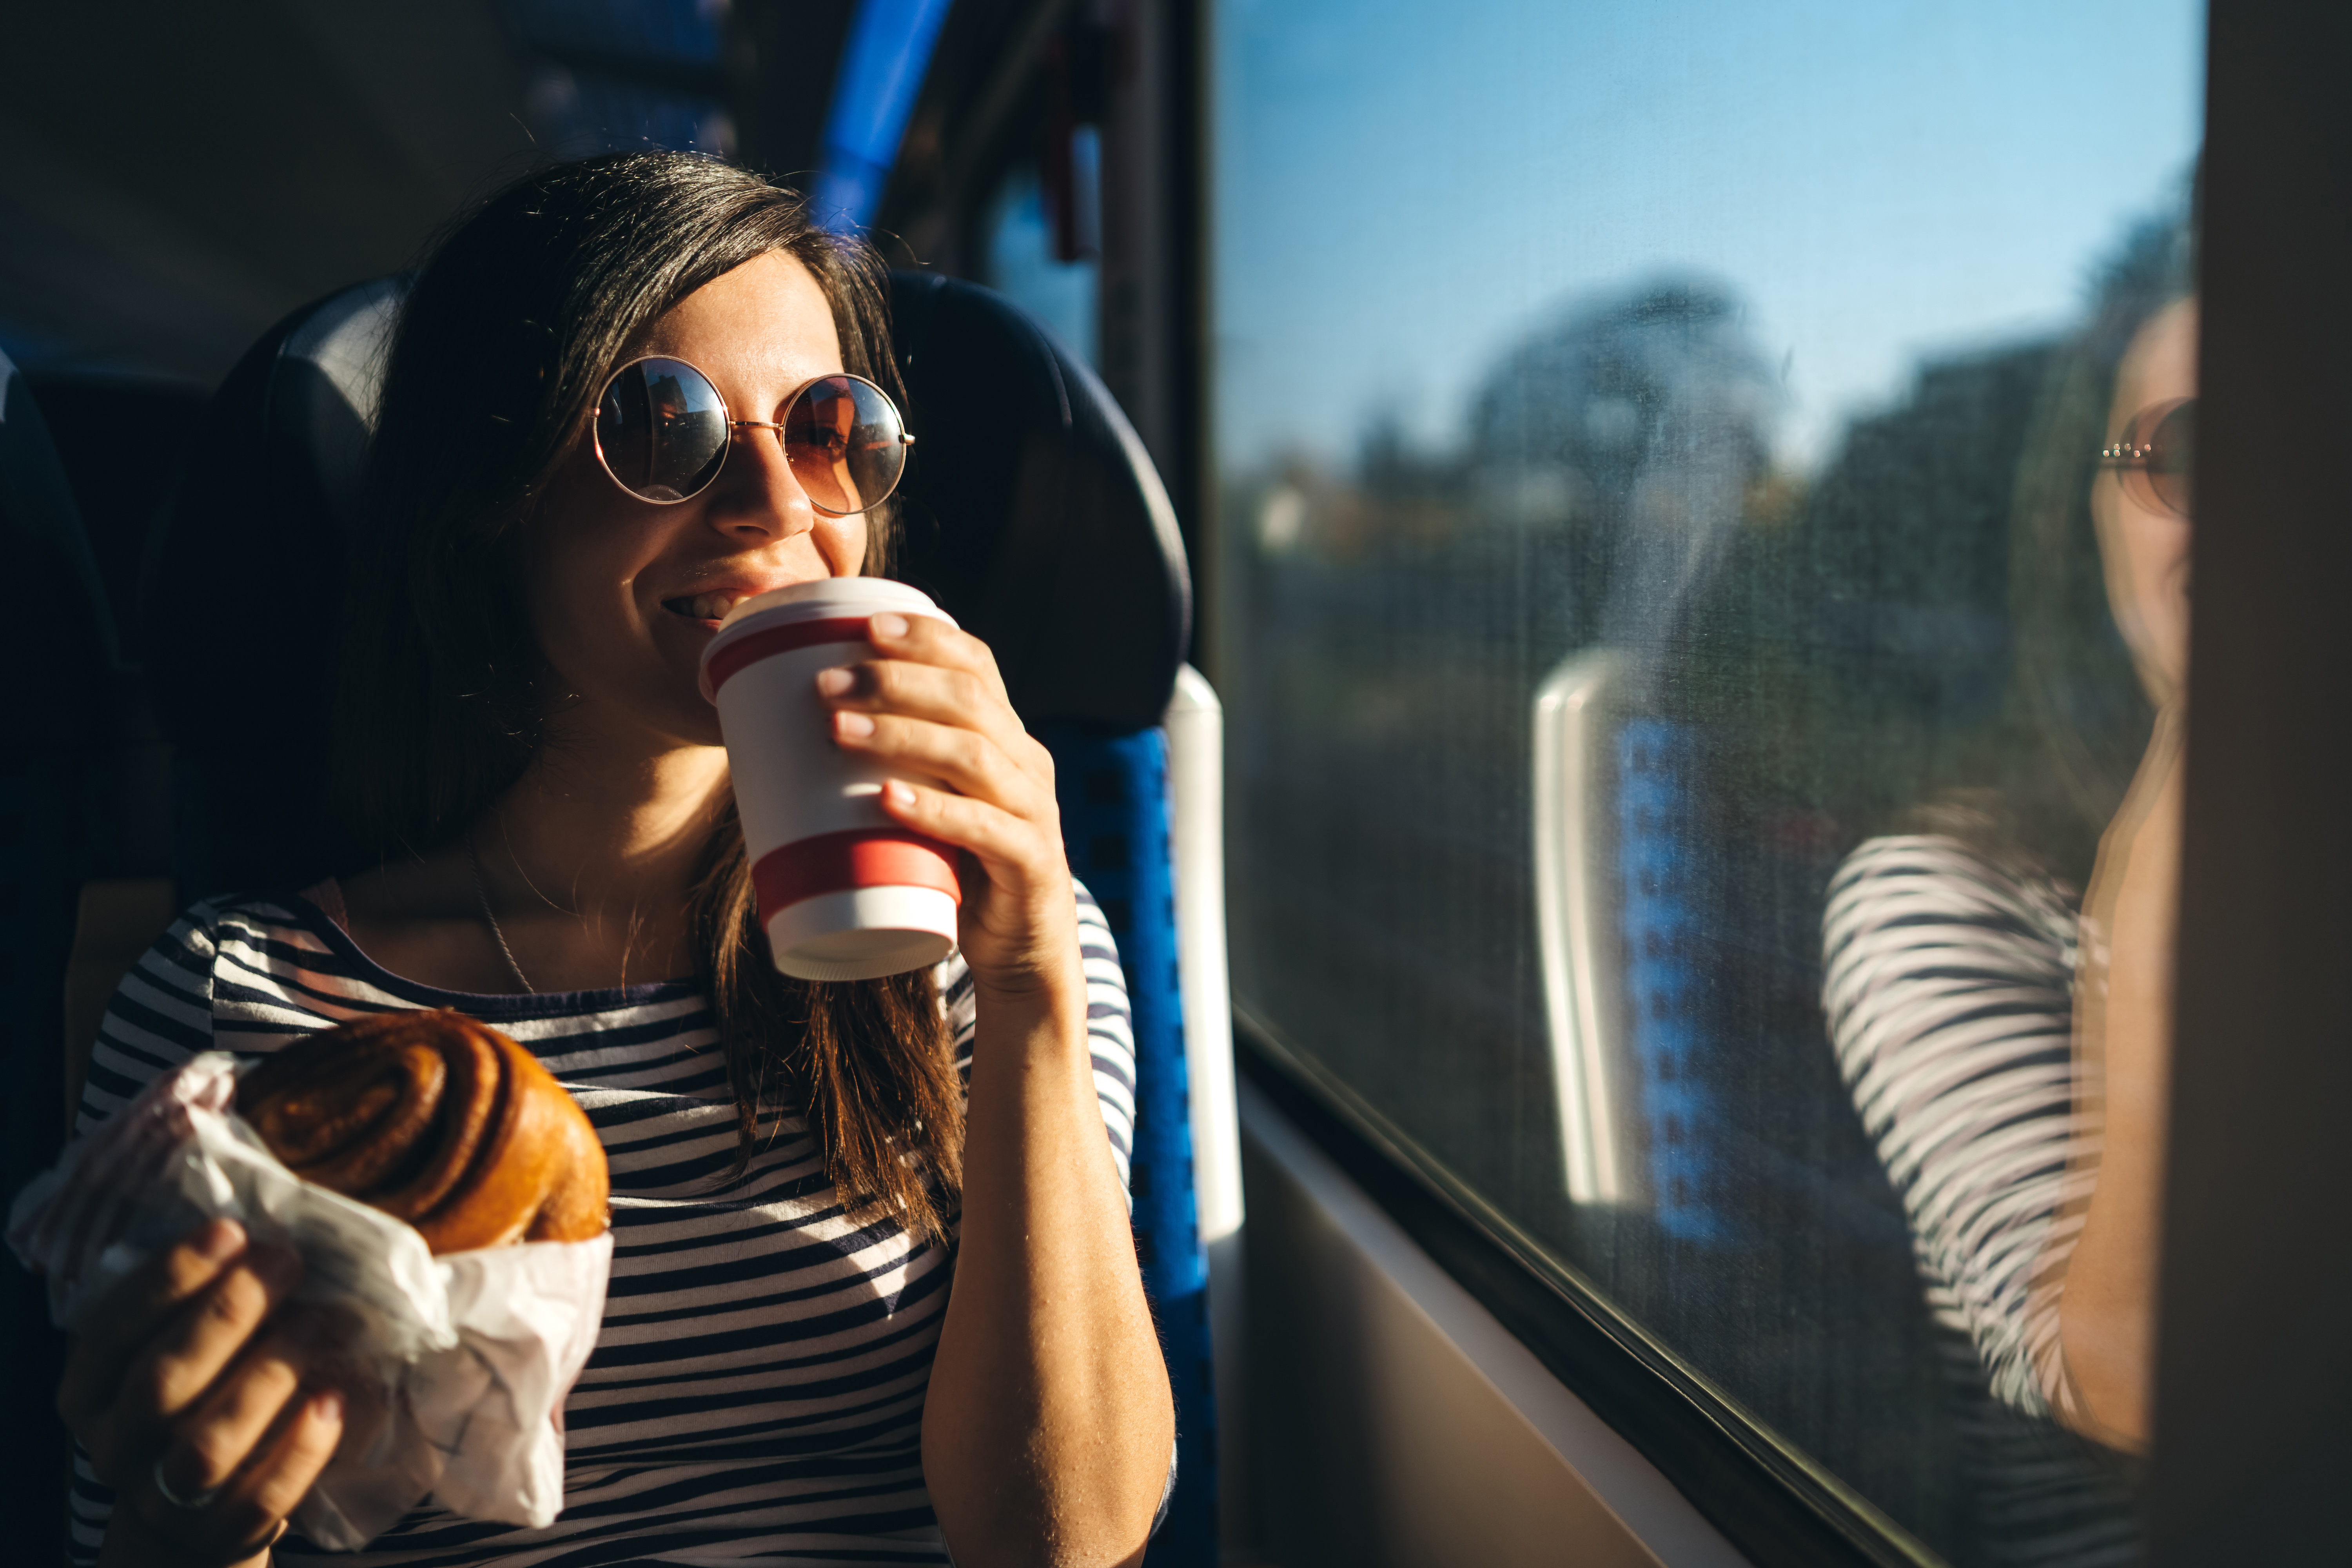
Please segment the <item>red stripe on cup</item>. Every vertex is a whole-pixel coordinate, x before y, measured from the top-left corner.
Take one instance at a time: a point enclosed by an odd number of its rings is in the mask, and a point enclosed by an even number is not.
[[[751,869],[761,918],[764,921],[793,904],[812,897],[870,887],[904,886],[931,889],[961,903],[953,848],[924,836],[899,829],[849,829],[814,836],[782,846],[762,857]]]
[[[719,646],[708,658],[703,673],[713,700],[727,679],[748,666],[776,655],[826,643],[868,643],[867,616],[804,620],[758,631]]]

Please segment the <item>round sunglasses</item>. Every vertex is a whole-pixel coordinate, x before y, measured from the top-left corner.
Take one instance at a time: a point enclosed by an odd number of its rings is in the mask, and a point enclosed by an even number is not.
[[[844,373],[820,376],[797,391],[773,421],[733,420],[723,397],[707,375],[686,361],[649,355],[624,364],[608,381],[598,402],[593,435],[598,459],[614,482],[635,498],[660,505],[684,502],[708,488],[722,470],[735,429],[773,431],[790,468],[818,512],[834,517],[854,515],[880,503],[893,492],[904,473],[907,447],[914,443],[891,399],[873,382]]]
[[[2101,449],[2100,468],[2116,470],[2127,491],[2145,507],[2187,520],[2189,516],[2197,400],[2189,397],[2153,405],[2136,413],[2116,441]]]

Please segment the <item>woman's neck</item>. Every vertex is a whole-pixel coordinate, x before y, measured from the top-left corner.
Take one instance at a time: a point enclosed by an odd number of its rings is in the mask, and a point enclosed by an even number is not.
[[[631,745],[626,737],[562,738],[543,745],[524,775],[475,826],[472,846],[482,883],[478,892],[532,989],[550,990],[674,977],[693,971],[688,911],[719,809],[726,800],[730,779],[721,748],[659,742]]]
[[[643,916],[684,910],[729,784],[725,752],[717,747],[679,746],[618,756],[597,748],[543,747],[527,772],[476,826],[476,847],[488,876],[524,891],[588,919],[630,910]]]
[[[419,859],[395,862],[344,883],[352,938],[379,964],[408,978],[449,990],[492,993],[576,991],[682,977],[696,971],[689,910],[714,824],[730,794],[725,753],[720,747],[568,732],[542,746],[525,773],[464,836]]]

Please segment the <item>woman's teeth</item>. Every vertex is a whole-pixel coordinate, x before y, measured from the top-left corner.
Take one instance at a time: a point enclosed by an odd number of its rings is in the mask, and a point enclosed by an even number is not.
[[[723,619],[742,595],[731,593],[709,593],[692,596],[665,601],[665,606],[688,618],[714,620]]]

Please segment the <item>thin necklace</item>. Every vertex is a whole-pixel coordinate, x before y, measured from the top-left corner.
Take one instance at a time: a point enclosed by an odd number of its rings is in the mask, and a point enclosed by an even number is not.
[[[520,967],[496,917],[487,892],[473,833],[469,830],[466,838],[474,887],[481,911],[510,971],[526,994],[538,994]]]

